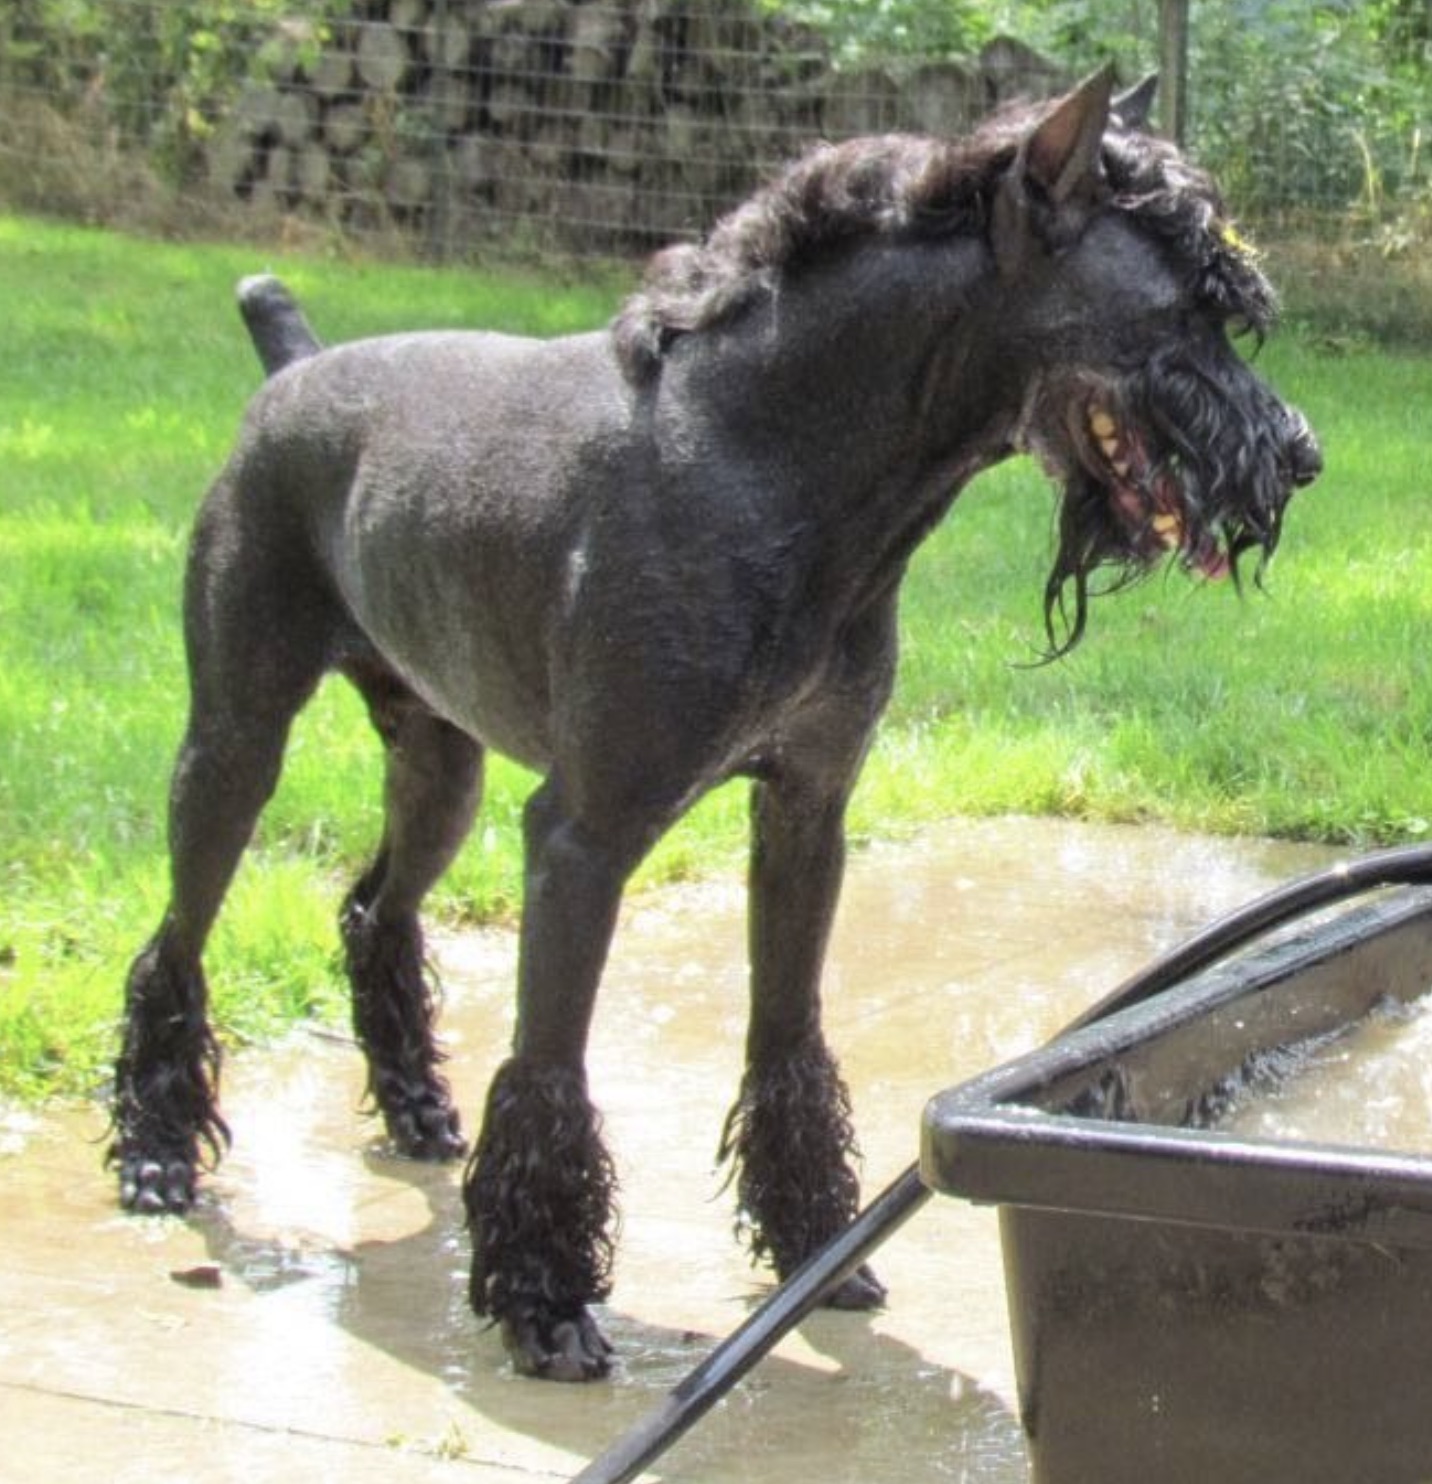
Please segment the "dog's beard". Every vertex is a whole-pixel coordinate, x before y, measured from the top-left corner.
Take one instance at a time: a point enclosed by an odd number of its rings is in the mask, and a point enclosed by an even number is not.
[[[1250,553],[1257,553],[1255,581],[1259,581],[1280,536],[1283,510],[1293,487],[1315,473],[1316,447],[1304,423],[1238,364],[1229,379],[1190,358],[1172,354],[1153,358],[1139,376],[1114,382],[1085,382],[1065,392],[1057,434],[1034,440],[1035,449],[1062,478],[1056,557],[1045,588],[1044,613],[1050,660],[1068,652],[1084,634],[1091,597],[1123,589],[1170,561],[1209,580],[1228,578],[1241,587],[1242,567]]]

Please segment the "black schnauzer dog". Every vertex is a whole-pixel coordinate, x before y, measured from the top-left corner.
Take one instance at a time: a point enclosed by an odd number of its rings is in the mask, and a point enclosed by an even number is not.
[[[192,701],[171,795],[172,901],[129,975],[113,1110],[122,1204],[140,1212],[184,1211],[194,1198],[197,1169],[227,1144],[200,956],[237,862],[278,775],[290,722],[326,672],[340,671],[361,691],[386,751],[385,830],[374,860],[346,898],[341,927],[372,1096],[398,1149],[421,1158],[455,1158],[464,1146],[437,1052],[417,914],[426,893],[457,853],[478,809],[484,749],[501,749],[542,775],[523,815],[526,865],[514,1046],[494,1081],[463,1187],[473,1240],[472,1306],[497,1320],[519,1371],[569,1381],[604,1374],[611,1352],[588,1307],[609,1294],[615,1181],[583,1070],[590,1018],[624,882],[651,845],[699,795],[737,774],[752,780],[748,1067],[722,1140],[750,1247],[785,1276],[849,1221],[858,1204],[849,1096],[821,1030],[820,970],[842,875],[844,810],[896,671],[897,594],[909,558],[971,476],[1018,451],[1035,452],[1063,485],[1057,556],[1043,598],[1051,654],[1081,637],[1098,568],[1114,587],[1164,561],[1216,576],[1273,552],[1289,493],[1317,476],[1321,456],[1306,422],[1258,380],[1229,337],[1270,327],[1274,296],[1205,176],[1142,128],[1150,87],[1116,99],[1102,74],[1051,105],[997,115],[963,142],[893,135],[815,149],[718,224],[705,243],[667,250],[607,330],[545,342],[478,333],[406,334],[322,349],[279,284],[253,281],[241,297],[270,375],[197,519],[184,599]],[[884,1289],[862,1268],[828,1297],[836,1307],[875,1307]]]

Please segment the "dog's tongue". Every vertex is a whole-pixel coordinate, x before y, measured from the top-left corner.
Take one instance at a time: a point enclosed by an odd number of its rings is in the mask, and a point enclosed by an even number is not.
[[[1223,581],[1231,574],[1231,562],[1221,543],[1214,540],[1208,542],[1203,550],[1190,558],[1191,564],[1205,579],[1212,581]]]
[[[1181,510],[1177,503],[1176,486],[1171,476],[1164,475],[1155,487],[1154,498],[1158,512],[1151,520],[1152,529],[1167,550],[1180,552],[1185,566],[1209,581],[1222,581],[1231,574],[1231,562],[1222,542],[1216,534],[1205,534],[1194,542],[1190,541]]]
[[[1158,478],[1147,493],[1130,484],[1118,487],[1115,497],[1120,508],[1131,523],[1137,525],[1145,523],[1149,537],[1166,551],[1180,553],[1186,566],[1211,581],[1220,581],[1229,576],[1231,564],[1221,542],[1214,536],[1206,536],[1193,547],[1189,547],[1187,529],[1179,501],[1176,480],[1166,472]]]
[[[1114,477],[1110,495],[1120,515],[1135,532],[1149,557],[1158,549],[1180,556],[1186,568],[1213,582],[1229,576],[1232,564],[1218,536],[1211,534],[1190,535],[1176,475],[1167,469],[1155,470],[1139,431],[1123,423],[1107,408],[1095,403],[1087,411],[1088,428]]]
[[[1190,544],[1182,515],[1161,513],[1153,517],[1151,524],[1153,531],[1166,550],[1179,553],[1186,569],[1199,573],[1207,581],[1222,581],[1231,573],[1231,563],[1222,543],[1216,535],[1207,535]]]

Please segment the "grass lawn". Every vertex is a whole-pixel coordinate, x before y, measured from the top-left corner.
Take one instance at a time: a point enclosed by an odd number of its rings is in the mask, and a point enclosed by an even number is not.
[[[0,879],[0,1091],[22,1096],[95,1088],[107,1069],[124,967],[163,909],[164,797],[185,703],[177,607],[186,528],[260,374],[232,305],[235,279],[266,267],[284,274],[326,339],[425,325],[475,325],[548,335],[603,323],[627,286],[617,274],[546,277],[266,257],[252,249],[174,246],[0,216],[0,299],[6,306],[6,355],[0,363]],[[1432,601],[1432,482],[1425,431],[1432,361],[1353,345],[1341,351],[1289,334],[1262,352],[1264,372],[1309,414],[1325,445],[1326,476],[1294,502],[1266,596],[1160,576],[1095,607],[1088,638],[1067,660],[1030,669],[1043,640],[1039,599],[1051,554],[1052,497],[1043,477],[1022,460],[977,480],[916,560],[905,593],[901,685],[853,807],[856,835],[888,834],[961,812],[1057,813],[1370,844],[1422,837],[1432,813],[1425,755],[1432,715],[1423,611]],[[379,830],[378,752],[357,702],[335,681],[298,722],[285,778],[222,919],[209,960],[216,1015],[228,1039],[262,1035],[296,1015],[345,1013],[336,975],[333,909]],[[497,762],[480,828],[433,903],[449,919],[480,920],[511,913],[518,897],[517,816],[529,778]],[[733,786],[701,805],[642,870],[647,883],[734,864],[741,857],[745,793]]]

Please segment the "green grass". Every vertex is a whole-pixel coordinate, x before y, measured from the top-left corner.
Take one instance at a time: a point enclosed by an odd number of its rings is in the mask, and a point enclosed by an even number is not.
[[[164,793],[186,701],[176,608],[185,534],[203,488],[223,458],[258,370],[231,302],[236,278],[267,267],[283,273],[328,339],[417,325],[472,324],[547,335],[602,323],[621,297],[621,277],[430,270],[261,254],[252,249],[175,246],[0,216],[0,301],[6,305],[6,355],[0,359],[0,951],[0,1091],[23,1096],[96,1087],[108,1064],[125,965],[164,908]],[[1432,362],[1355,345],[1338,355],[1291,336],[1264,352],[1265,371],[1319,428],[1329,463],[1323,482],[1294,502],[1267,596],[1161,577],[1096,606],[1089,637],[1065,662],[1028,669],[1042,642],[1038,601],[1050,553],[1051,492],[1030,465],[1014,463],[977,481],[916,560],[904,595],[901,685],[852,809],[857,836],[883,835],[963,812],[1057,813],[1372,844],[1421,837],[1432,814],[1425,755],[1432,722],[1425,607],[1432,602],[1432,517],[1423,427]],[[359,705],[339,683],[326,686],[296,727],[287,772],[225,911],[209,958],[216,1016],[227,1039],[262,1036],[298,1015],[343,1015],[331,918],[343,885],[360,866],[378,831],[379,757]],[[517,816],[530,778],[498,762],[480,827],[434,903],[451,920],[510,915],[518,898]],[[741,858],[745,794],[732,786],[701,805],[642,870],[645,883],[729,867]]]

